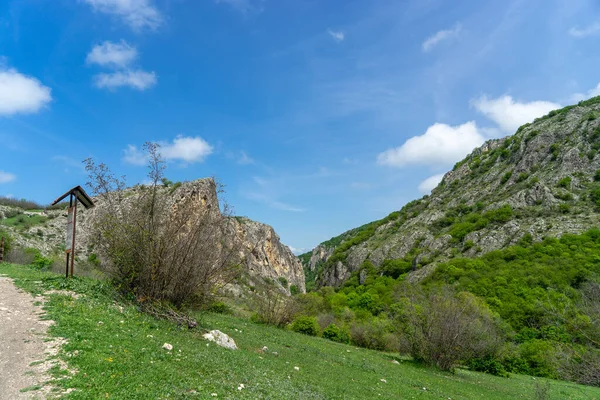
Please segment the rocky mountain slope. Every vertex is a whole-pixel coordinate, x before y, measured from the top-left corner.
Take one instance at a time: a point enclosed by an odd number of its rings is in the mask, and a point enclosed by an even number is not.
[[[246,254],[245,271],[250,284],[258,280],[271,282],[288,292],[292,291],[305,292],[304,274],[301,264],[288,247],[282,244],[279,237],[271,226],[254,221],[244,217],[229,217],[226,221],[231,223],[230,230],[237,243],[241,243],[241,251]],[[64,249],[65,234],[67,215],[66,210],[38,211],[25,211],[12,207],[0,206],[0,230],[4,230],[13,237],[14,246],[39,249],[45,255]],[[204,207],[212,207],[217,213],[219,209],[215,182],[211,179],[201,179],[164,189],[169,191],[174,203],[183,198],[192,198]],[[77,240],[76,253],[79,260],[86,260],[94,251],[90,248],[89,227],[93,221],[96,209],[85,210],[78,206],[77,221]],[[137,189],[133,188],[128,195],[133,195]]]
[[[352,230],[319,245],[311,252],[300,256],[306,272],[308,286],[339,286],[353,274],[363,281],[366,274],[384,271],[395,276],[409,271],[408,279],[419,280],[435,269],[436,263],[458,256],[472,257],[524,241],[538,241],[547,236],[558,237],[565,233],[579,233],[600,224],[600,96],[553,112],[529,124],[524,125],[512,136],[488,141],[475,150],[445,175],[441,183],[428,195],[412,202],[383,219]]]

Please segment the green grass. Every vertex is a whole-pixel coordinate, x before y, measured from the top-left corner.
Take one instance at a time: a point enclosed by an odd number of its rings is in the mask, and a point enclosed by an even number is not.
[[[45,223],[49,219],[45,216],[41,215],[35,215],[29,216],[24,214],[20,214],[20,215],[2,220],[1,223],[3,225],[15,227],[27,228]]]
[[[240,349],[232,352],[209,343],[200,338],[200,332],[183,329],[164,321],[159,321],[138,312],[134,306],[124,304],[122,313],[109,287],[98,281],[77,278],[69,281],[47,272],[40,272],[28,267],[1,264],[0,273],[14,277],[17,285],[33,293],[40,293],[49,289],[68,289],[85,294],[76,300],[64,295],[51,295],[45,307],[49,318],[57,322],[50,328],[50,334],[69,339],[59,356],[78,373],[65,377],[64,372],[54,369],[54,376],[64,378],[55,382],[58,387],[78,389],[64,397],[70,399],[112,398],[117,399],[162,399],[213,398],[210,393],[217,393],[217,398],[254,399],[465,399],[535,399],[536,383],[549,383],[550,399],[600,399],[600,389],[582,386],[564,382],[514,375],[507,379],[460,369],[453,374],[423,367],[401,359],[395,354],[372,351],[256,324],[235,317],[216,314],[203,315],[202,326],[223,331],[234,338]],[[171,353],[161,348],[165,341],[175,346]],[[260,352],[263,346],[269,347],[267,352]],[[237,388],[240,384],[246,385],[240,392]],[[400,364],[391,363],[395,358]]]

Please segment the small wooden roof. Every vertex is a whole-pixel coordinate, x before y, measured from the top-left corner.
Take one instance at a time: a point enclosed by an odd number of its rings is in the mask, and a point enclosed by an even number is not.
[[[55,205],[64,199],[71,194],[75,196],[78,201],[87,209],[92,208],[95,206],[91,198],[87,194],[81,186],[76,186],[55,200],[51,205]]]

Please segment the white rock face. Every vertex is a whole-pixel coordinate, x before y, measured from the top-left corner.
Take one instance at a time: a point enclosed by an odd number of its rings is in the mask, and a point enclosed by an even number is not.
[[[203,335],[204,338],[212,342],[214,342],[219,346],[229,349],[233,350],[237,350],[236,344],[234,340],[226,334],[218,330],[213,330]]]

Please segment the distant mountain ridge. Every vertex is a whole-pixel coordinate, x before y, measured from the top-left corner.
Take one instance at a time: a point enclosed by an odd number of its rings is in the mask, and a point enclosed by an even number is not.
[[[351,230],[318,245],[313,251],[299,256],[307,277],[307,287],[340,286],[354,273],[363,281],[367,271],[394,276],[409,272],[408,279],[419,280],[433,271],[438,263],[456,257],[473,257],[515,244],[522,240],[539,241],[546,237],[557,237],[565,233],[580,233],[600,224],[600,97],[596,97],[553,112],[519,128],[514,135],[499,139],[489,140],[455,165],[454,169],[446,173],[441,183],[428,195],[413,201],[382,219]]]

